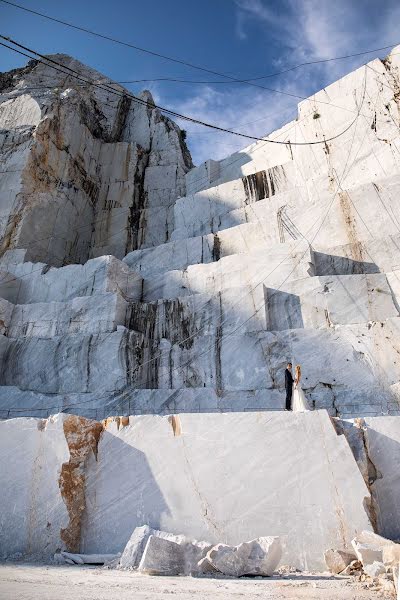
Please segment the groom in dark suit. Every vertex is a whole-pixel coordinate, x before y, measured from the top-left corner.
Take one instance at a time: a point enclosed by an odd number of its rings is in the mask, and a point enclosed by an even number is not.
[[[285,380],[286,396],[286,400],[285,409],[287,410],[291,410],[292,408],[292,399],[293,383],[293,379],[291,371],[292,367],[292,363],[288,362],[286,370],[285,368]]]

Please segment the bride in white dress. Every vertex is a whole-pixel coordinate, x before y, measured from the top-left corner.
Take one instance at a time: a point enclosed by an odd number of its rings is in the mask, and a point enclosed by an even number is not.
[[[301,376],[301,369],[300,365],[296,365],[295,372],[295,376],[293,388],[292,412],[302,412],[312,410],[305,395],[302,389],[300,384]]]

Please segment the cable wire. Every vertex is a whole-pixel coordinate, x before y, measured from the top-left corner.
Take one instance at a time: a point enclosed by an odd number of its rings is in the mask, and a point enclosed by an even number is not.
[[[225,128],[185,115],[179,113],[152,103],[144,101],[128,92],[119,93],[114,89],[97,84],[92,81],[90,83],[102,90],[109,92],[120,97],[125,96],[142,105],[146,105],[160,110],[160,111],[178,118],[219,131],[248,139],[281,145],[285,145],[287,143],[248,135]],[[69,74],[59,68],[52,66],[56,65],[70,71],[72,76],[85,81],[76,71],[18,43],[0,34],[0,38],[9,41],[13,44],[41,58],[36,60],[65,74]],[[341,132],[330,138],[325,139],[292,143],[292,145],[300,146],[324,144],[337,138],[346,133],[352,126],[358,117],[358,114],[342,132]],[[10,49],[29,58],[35,58],[5,44],[0,42],[1,45]],[[45,60],[52,64],[44,62]]]
[[[239,79],[223,73],[194,64],[184,60],[171,57],[118,39],[63,20],[45,14],[40,12],[20,5],[9,0],[0,0],[3,4],[7,4],[24,11],[85,33],[147,54],[194,69],[212,74],[229,79],[236,83],[248,83],[278,76],[305,66],[319,64],[352,58],[381,51],[391,48],[399,44],[399,42],[382,47],[341,56],[304,62],[267,75],[251,78],[243,79]],[[217,82],[199,82],[202,83],[219,83]]]

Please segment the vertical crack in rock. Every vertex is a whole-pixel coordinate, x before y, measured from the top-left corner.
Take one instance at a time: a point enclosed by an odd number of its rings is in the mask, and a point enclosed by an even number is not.
[[[120,141],[122,136],[123,132],[130,109],[132,101],[133,100],[124,93],[118,104],[117,112],[112,133],[111,133],[109,141],[112,142],[116,142]]]
[[[67,527],[61,529],[60,536],[69,552],[80,552],[80,545],[82,518],[86,507],[85,490],[85,464],[91,452],[97,457],[97,450],[100,437],[103,430],[102,424],[82,417],[72,415],[65,418],[63,425],[64,434],[69,448],[70,457],[68,463],[63,463],[58,481],[61,494],[69,515],[69,523]]]
[[[219,292],[219,309],[218,326],[216,327],[215,340],[215,362],[216,381],[215,383],[217,396],[221,396],[223,394],[222,371],[222,363],[221,358],[222,344],[223,328],[222,324],[223,320],[222,295],[222,292]]]
[[[363,418],[358,418],[354,420],[354,426],[359,430],[359,437],[364,452],[365,460],[365,465],[364,469],[360,469],[366,484],[370,492],[370,498],[365,498],[364,505],[373,527],[374,531],[378,531],[378,514],[379,506],[374,488],[374,484],[376,480],[382,478],[382,474],[377,470],[369,454],[368,441],[367,443],[366,432],[367,428]]]
[[[221,241],[217,233],[214,233],[213,242],[212,257],[215,262],[219,261],[221,257]]]
[[[344,434],[352,452],[358,467],[370,494],[364,500],[364,508],[375,532],[378,532],[378,525],[379,502],[374,487],[375,480],[382,478],[382,474],[378,471],[370,456],[368,445],[368,440],[366,435],[367,427],[363,418],[355,418],[353,422],[347,422],[340,419],[334,418],[333,421],[336,431],[340,435]]]
[[[216,538],[221,540],[225,540],[225,533],[219,524],[217,519],[213,515],[212,507],[211,506],[200,490],[194,475],[192,467],[188,457],[187,447],[185,441],[185,436],[181,436],[183,454],[187,469],[187,472],[191,480],[193,489],[199,500],[204,519],[213,531]]]
[[[150,153],[137,144],[137,162],[134,177],[134,189],[132,203],[129,211],[127,231],[128,230],[125,249],[125,254],[130,252],[139,248],[145,236],[146,222],[145,209],[147,205],[147,193],[144,186],[145,176],[150,157]]]
[[[332,483],[335,493],[336,498],[335,503],[335,510],[338,521],[338,529],[342,542],[342,546],[344,549],[347,548],[347,539],[351,539],[347,530],[347,526],[343,504],[332,465],[328,450],[325,441],[325,436],[323,427],[320,420],[320,416],[318,413],[318,419],[320,423],[321,433],[321,438],[323,445],[325,453],[327,464],[329,468],[331,476]],[[332,427],[336,430],[336,429],[332,423]]]

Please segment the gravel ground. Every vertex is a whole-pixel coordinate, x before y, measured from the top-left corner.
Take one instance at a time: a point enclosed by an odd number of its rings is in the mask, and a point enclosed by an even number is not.
[[[174,597],[180,600],[261,600],[265,599],[348,600],[370,600],[379,598],[378,592],[365,589],[362,585],[348,578],[330,577],[326,575],[302,574],[260,579],[201,578],[183,577],[152,577],[131,572],[84,566],[54,566],[35,564],[7,563],[0,565],[0,600],[165,600]]]

